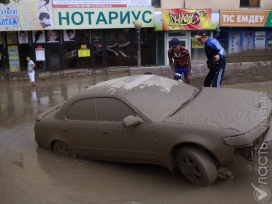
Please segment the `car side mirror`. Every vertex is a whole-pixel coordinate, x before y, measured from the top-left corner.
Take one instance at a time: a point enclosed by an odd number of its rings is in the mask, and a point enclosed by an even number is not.
[[[130,115],[128,116],[127,117],[123,119],[123,126],[127,128],[130,127],[137,126],[135,125],[143,124],[144,122],[141,118]]]

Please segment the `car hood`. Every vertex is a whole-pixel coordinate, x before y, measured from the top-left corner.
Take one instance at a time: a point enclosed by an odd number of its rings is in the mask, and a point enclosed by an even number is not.
[[[245,133],[262,124],[270,117],[272,104],[270,98],[263,92],[259,92],[243,90],[224,88],[216,89],[218,88],[203,88],[199,95],[183,108],[172,116],[165,120],[165,122],[178,123],[193,125],[197,128],[199,126],[204,126],[214,127],[220,129],[228,129],[238,133]]]

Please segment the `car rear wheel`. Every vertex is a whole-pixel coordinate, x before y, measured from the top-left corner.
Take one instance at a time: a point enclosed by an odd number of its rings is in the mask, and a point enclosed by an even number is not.
[[[180,149],[177,154],[177,163],[179,168],[187,180],[193,184],[201,186],[208,186],[212,184],[217,178],[217,170],[215,164],[209,155],[204,151],[194,146],[188,146]]]
[[[74,152],[73,152],[72,148],[71,148],[66,144],[62,142],[58,141],[54,144],[54,146],[53,151],[58,154],[60,154],[64,156],[74,156]]]

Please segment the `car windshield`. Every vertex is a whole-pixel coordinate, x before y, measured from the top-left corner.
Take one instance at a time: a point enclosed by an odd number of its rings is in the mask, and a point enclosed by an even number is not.
[[[125,95],[126,99],[132,104],[140,111],[150,119],[155,122],[156,121],[162,121],[182,107],[182,105],[188,101],[190,101],[196,92],[196,88],[188,85],[184,83],[175,81],[176,80],[166,78],[158,77],[157,76],[145,81],[142,85],[135,88]]]

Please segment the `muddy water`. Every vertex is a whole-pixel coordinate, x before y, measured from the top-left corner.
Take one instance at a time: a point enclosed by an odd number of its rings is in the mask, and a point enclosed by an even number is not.
[[[153,165],[131,164],[122,164],[79,159],[72,159],[63,157],[38,147],[34,140],[33,128],[35,123],[35,116],[41,112],[61,102],[61,96],[66,100],[86,87],[102,81],[127,75],[127,72],[117,74],[105,74],[71,78],[60,78],[41,81],[37,81],[36,87],[32,88],[27,81],[0,82],[0,204],[17,203],[21,204],[42,203],[48,204],[55,203],[65,204],[82,203],[142,204],[147,203],[218,203],[222,204],[229,203],[257,203],[254,198],[254,190],[251,183],[260,187],[258,180],[260,176],[258,172],[260,165],[257,158],[253,163],[245,161],[237,155],[237,162],[231,165],[235,178],[231,180],[217,180],[211,187],[197,187],[189,184],[179,172],[170,173],[168,169]],[[272,92],[272,82],[262,84],[246,84],[231,86],[233,88],[238,88],[267,91],[270,96]],[[271,190],[272,177],[270,173],[267,177],[268,184]],[[267,168],[271,170],[272,160],[268,160]]]

